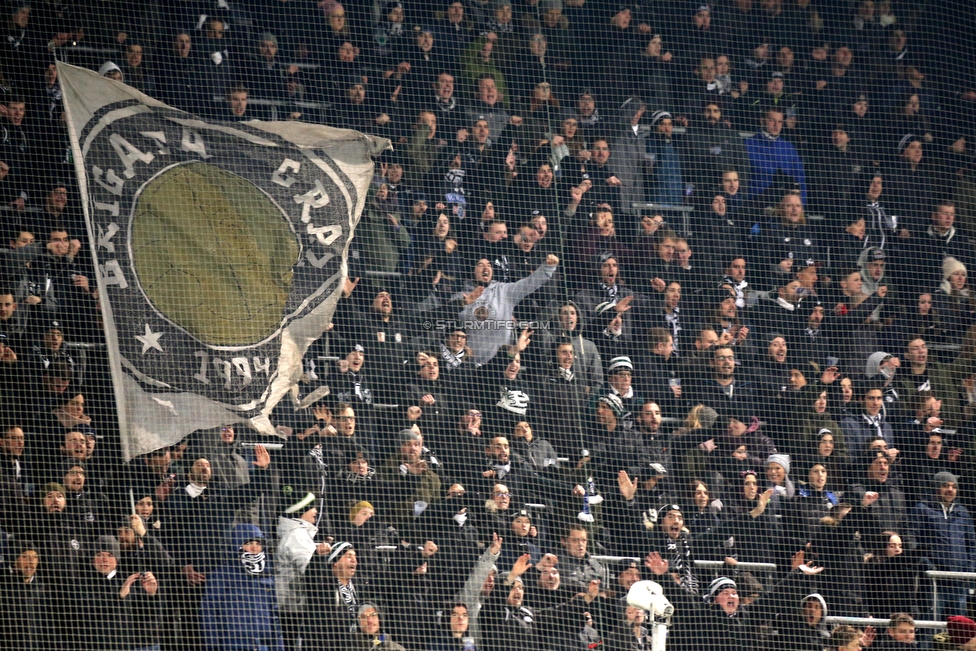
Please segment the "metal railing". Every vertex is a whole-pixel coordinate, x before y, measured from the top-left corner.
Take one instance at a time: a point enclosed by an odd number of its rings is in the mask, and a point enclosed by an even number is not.
[[[973,582],[976,578],[976,572],[960,572],[931,570],[927,570],[923,573],[932,580],[932,613],[933,617],[938,617],[938,580],[942,579],[946,580],[967,581]]]
[[[739,570],[743,570],[769,572],[775,571],[778,567],[773,563],[761,563],[739,562],[734,566],[729,565],[723,561],[701,560],[695,560],[695,566],[704,569],[716,569],[724,567],[733,567]],[[599,562],[643,562],[644,559],[636,557],[601,555],[593,555],[590,557]]]
[[[777,567],[775,563],[738,562],[734,565],[730,565],[724,561],[710,560],[695,560],[695,566],[699,568],[712,569],[718,569],[728,567],[738,570],[749,571],[772,572],[776,571]]]
[[[823,619],[827,624],[834,625],[838,625],[845,624],[858,627],[874,626],[876,629],[887,625],[891,621],[883,618],[879,619],[859,617],[829,616]],[[946,622],[931,620],[915,620],[914,623],[915,628],[928,629],[944,629],[948,626]]]

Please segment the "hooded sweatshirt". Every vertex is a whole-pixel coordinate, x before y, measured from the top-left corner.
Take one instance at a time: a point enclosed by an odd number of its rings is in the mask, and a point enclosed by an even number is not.
[[[613,152],[613,171],[621,183],[620,196],[623,212],[629,214],[633,213],[632,202],[645,202],[643,170],[645,163],[651,159],[647,151],[647,128],[638,123],[636,129],[632,124],[633,118],[644,104],[639,98],[630,97],[619,108],[617,135],[610,147]]]
[[[790,617],[789,630],[780,632],[784,638],[790,640],[792,649],[796,651],[820,651],[827,647],[830,634],[830,628],[825,621],[828,614],[826,600],[818,593],[810,593],[799,601],[796,614]],[[822,610],[821,618],[816,625],[810,626],[804,615],[804,606],[810,599],[818,602]]]
[[[493,281],[487,285],[479,298],[469,305],[464,305],[458,315],[459,319],[489,326],[470,330],[467,344],[471,348],[476,364],[481,365],[492,359],[502,346],[512,341],[512,331],[506,326],[513,320],[514,310],[520,301],[550,280],[556,271],[556,267],[543,264],[529,276],[513,283],[501,283]],[[474,290],[473,285],[469,285],[464,292],[452,297],[452,301],[463,301],[463,295]]]
[[[306,600],[304,585],[304,577],[305,571],[316,550],[315,536],[318,528],[313,524],[301,519],[281,516],[278,520],[277,532],[278,536],[275,581],[279,607],[282,611],[303,612]]]
[[[584,317],[583,309],[572,300],[551,302],[543,313],[540,320],[549,324],[548,328],[539,332],[541,347],[537,351],[546,351],[540,354],[549,354],[557,338],[566,337],[572,341],[574,349],[574,359],[573,370],[577,373],[583,385],[590,387],[591,392],[601,387],[604,381],[604,371],[601,357],[595,343],[591,340],[583,337]],[[576,309],[578,320],[576,328],[570,332],[564,329],[559,319],[559,313],[562,307],[569,305]],[[536,361],[544,362],[549,360],[544,358]],[[536,368],[540,368],[543,364],[535,364]],[[527,350],[532,353],[532,347]]]

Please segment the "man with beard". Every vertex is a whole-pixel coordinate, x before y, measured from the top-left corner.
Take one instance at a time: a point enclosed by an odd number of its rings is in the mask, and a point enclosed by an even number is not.
[[[353,338],[364,346],[367,352],[383,356],[376,358],[385,361],[400,361],[400,356],[404,353],[403,345],[411,335],[401,314],[402,305],[395,306],[390,291],[383,287],[379,287],[367,311],[351,315]]]
[[[570,180],[574,185],[566,211],[567,217],[574,215],[579,204],[585,195],[587,200],[596,203],[607,203],[613,208],[614,212],[619,212],[621,205],[621,181],[615,173],[617,161],[610,165],[611,150],[608,139],[600,137],[591,143],[588,161],[580,167],[578,175]]]
[[[666,111],[656,111],[651,118],[652,137],[648,138],[647,149],[651,171],[647,180],[649,187],[647,198],[653,203],[669,205],[677,205],[682,202],[684,187],[681,158],[678,148],[673,141],[673,123],[672,114]]]
[[[66,496],[67,492],[62,483],[50,482],[41,487],[37,494],[40,506],[32,520],[30,533],[38,544],[37,550],[40,556],[45,559],[45,575],[52,589],[56,594],[71,595],[86,563],[86,557],[94,540],[86,537],[85,533],[68,517]]]
[[[753,392],[750,383],[741,380],[735,376],[736,367],[734,349],[725,345],[719,345],[713,348],[710,376],[701,379],[693,385],[689,392],[691,404],[701,403],[712,408],[721,415],[743,414],[754,415]]]
[[[404,429],[398,435],[399,447],[397,452],[390,456],[377,473],[385,488],[385,497],[379,501],[386,507],[387,518],[396,524],[398,528],[405,528],[425,511],[429,505],[439,500],[441,491],[441,479],[424,457],[424,438],[412,429]]]
[[[949,472],[943,471],[936,474],[931,482],[935,499],[921,501],[913,508],[913,518],[919,546],[937,571],[970,572],[976,570],[976,533],[971,515],[966,507],[956,501],[959,489],[958,478]],[[951,614],[965,614],[969,587],[968,581],[948,581],[940,581],[936,614],[940,619]]]
[[[697,191],[709,197],[726,169],[737,170],[740,182],[748,182],[749,164],[744,145],[737,131],[731,128],[723,116],[721,104],[716,100],[705,100],[703,119],[689,128],[684,138],[685,159],[688,164],[684,167],[686,178],[695,185]]]
[[[512,342],[512,331],[509,327],[515,308],[521,300],[541,287],[552,278],[560,259],[554,255],[548,254],[545,263],[529,276],[514,283],[502,283],[493,281],[493,270],[491,262],[485,258],[478,260],[473,271],[473,280],[466,290],[452,297],[452,304],[463,306],[458,315],[459,320],[479,323],[480,327],[470,332],[468,343],[478,364],[484,364],[493,358],[501,347]]]

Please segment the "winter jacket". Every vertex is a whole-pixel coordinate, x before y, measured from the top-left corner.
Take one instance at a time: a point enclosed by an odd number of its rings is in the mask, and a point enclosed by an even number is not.
[[[5,576],[0,584],[0,604],[3,608],[4,616],[0,622],[0,636],[10,647],[27,651],[59,651],[74,648],[70,633],[58,625],[57,618],[50,616],[58,609],[57,593],[43,577],[36,575],[30,584],[25,584],[21,576],[15,575]]]
[[[221,432],[219,428],[205,431],[202,438],[203,455],[210,461],[212,469],[212,486],[224,488],[234,489],[247,484],[250,478],[248,456],[253,457],[246,452],[238,438],[230,444],[224,443],[221,439]]]
[[[388,634],[382,633],[375,637],[361,634],[353,635],[345,648],[351,651],[407,651],[403,646],[393,641]]]
[[[234,527],[225,545],[226,553],[224,562],[207,575],[206,590],[200,608],[201,625],[208,649],[214,651],[284,651],[283,641],[276,613],[276,601],[274,571],[270,560],[266,560],[261,573],[251,574],[246,571],[240,558],[242,545],[253,538],[264,539],[264,534],[257,526],[249,524],[239,524]]]
[[[740,181],[744,187],[748,182],[749,163],[742,139],[735,130],[727,127],[721,123],[714,125],[705,123],[695,128],[689,128],[683,143],[685,147],[685,159],[688,163],[688,174],[696,186],[696,193],[711,200],[719,186],[724,170],[733,169],[738,170]]]
[[[913,522],[915,526],[915,536],[921,550],[936,569],[941,571],[970,572],[976,571],[976,537],[973,520],[967,508],[961,504],[955,502],[947,506],[938,501],[927,501],[918,503],[913,509]]]
[[[163,543],[180,567],[191,563],[196,571],[207,573],[224,558],[220,551],[225,536],[230,532],[235,511],[246,506],[258,498],[265,491],[270,473],[266,470],[255,469],[251,474],[251,482],[234,489],[206,488],[203,494],[194,497],[183,487],[176,488],[166,502],[167,523],[166,536]]]
[[[857,457],[865,452],[866,444],[879,432],[877,428],[866,419],[866,415],[862,413],[855,416],[846,417],[840,422],[848,443],[848,449],[852,457]],[[881,435],[890,447],[895,447],[894,434],[890,424],[883,417],[880,424]]]
[[[789,613],[783,618],[783,623],[778,627],[780,639],[789,640],[790,648],[796,651],[820,651],[829,646],[830,627],[824,621],[828,614],[828,607],[823,597],[818,593],[812,593],[801,599],[795,612]],[[803,611],[804,604],[810,600],[814,600],[820,603],[822,611],[821,619],[817,625],[811,626],[806,622]]]
[[[103,576],[92,571],[83,576],[81,584],[81,598],[76,606],[79,622],[83,627],[81,647],[95,651],[112,651],[133,648],[131,639],[134,623],[130,618],[127,602],[135,599],[134,594],[124,600],[119,598],[119,592],[125,580],[119,571],[109,577]],[[87,622],[95,625],[84,626]]]
[[[821,524],[821,519],[829,515],[831,508],[840,502],[839,498],[830,491],[819,491],[810,486],[802,486],[797,490],[795,499],[787,501],[784,526],[786,535],[790,537],[793,548],[800,549],[815,536]]]
[[[861,503],[866,492],[871,491],[879,493],[879,499],[866,509],[867,513],[874,518],[874,527],[866,527],[867,533],[872,535],[881,533],[886,530],[897,531],[901,533],[906,549],[915,549],[916,541],[909,527],[908,509],[904,492],[890,478],[884,483],[869,479],[851,485],[850,489],[845,496],[845,501],[853,503]]]
[[[777,172],[781,172],[795,181],[800,186],[802,203],[807,205],[807,188],[803,163],[797,151],[791,143],[779,137],[771,137],[763,132],[747,139],[745,143],[751,166],[751,174],[748,187],[748,195],[754,197],[769,189],[772,185]]]
[[[651,202],[659,204],[677,205],[682,202],[684,187],[681,162],[678,149],[672,140],[657,135],[647,141],[647,154],[653,166],[653,175],[650,181],[649,198]]]
[[[306,600],[304,585],[304,573],[316,549],[315,536],[318,528],[313,524],[299,518],[278,517],[278,545],[276,550],[275,579],[279,610],[300,613],[304,611]]]

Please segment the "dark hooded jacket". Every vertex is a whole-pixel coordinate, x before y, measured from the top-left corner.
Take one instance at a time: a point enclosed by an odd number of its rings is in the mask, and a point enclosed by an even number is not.
[[[249,524],[237,524],[227,539],[225,560],[212,572],[207,575],[206,588],[200,611],[202,627],[209,649],[229,651],[259,649],[270,651],[284,651],[283,641],[276,613],[277,607],[274,571],[266,550],[257,556],[243,553],[243,545],[252,540],[258,540],[267,548],[264,534],[257,526]]]
[[[57,610],[56,599],[57,593],[46,579],[41,569],[46,559],[39,554],[40,568],[28,584],[19,572],[14,572],[0,579],[0,606],[5,614],[0,621],[0,636],[10,647],[30,651],[59,651],[69,648],[72,642],[64,630],[60,630],[56,618],[51,616]],[[39,546],[27,541],[22,541],[8,547],[11,561],[15,560],[21,552],[29,550],[39,551]]]
[[[827,603],[819,593],[814,592],[801,599],[795,611],[787,613],[778,628],[781,639],[789,640],[790,648],[796,651],[822,651],[828,645],[831,628],[824,621],[828,614]],[[815,600],[819,603],[823,613],[818,623],[812,626],[807,622],[804,613],[804,605],[811,600]]]

